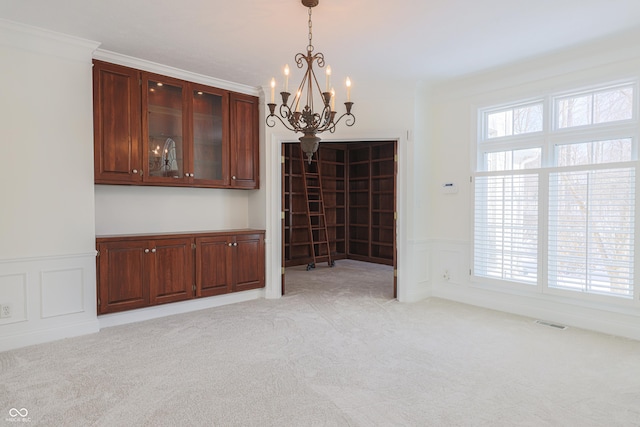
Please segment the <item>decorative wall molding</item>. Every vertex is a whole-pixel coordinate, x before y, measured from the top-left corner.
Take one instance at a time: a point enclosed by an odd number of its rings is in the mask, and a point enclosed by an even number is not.
[[[406,254],[408,261],[406,264],[408,267],[408,272],[412,282],[410,286],[408,286],[401,302],[416,302],[422,300],[431,296],[431,280],[432,273],[431,268],[432,264],[431,260],[432,254],[429,240],[408,240],[407,244],[408,248]]]
[[[27,319],[27,272],[16,272],[18,273],[0,274],[0,305],[8,304],[12,312],[12,316],[5,318],[0,317],[0,328],[4,325],[26,321]]]
[[[640,307],[619,306],[543,293],[538,290],[524,291],[520,288],[512,288],[496,283],[481,284],[472,282],[469,272],[471,261],[471,242],[439,240],[430,240],[432,255],[431,296],[532,318],[629,338],[640,340]],[[443,275],[444,270],[449,272],[448,278]]]
[[[74,60],[85,62],[88,55],[96,49],[97,49],[100,43],[47,30],[7,20],[0,19],[0,45],[8,46],[40,54],[59,57],[69,60]]]
[[[85,282],[83,269],[79,268],[70,268],[72,269],[41,271],[40,280],[41,309],[40,314],[42,319],[85,312],[84,290],[83,285]]]
[[[96,332],[99,330],[96,308],[96,288],[95,251],[83,254],[29,258],[9,260],[0,260],[0,305],[9,305],[11,309],[11,317],[0,319],[0,351]]]

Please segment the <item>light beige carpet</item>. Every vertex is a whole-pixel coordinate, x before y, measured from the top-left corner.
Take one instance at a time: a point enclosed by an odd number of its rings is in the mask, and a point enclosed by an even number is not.
[[[11,421],[9,410],[26,408],[32,425],[61,426],[425,426],[640,426],[640,342],[573,329],[563,331],[535,324],[533,320],[435,299],[410,305],[392,301],[391,268],[352,261],[338,261],[335,269],[320,265],[309,273],[302,267],[287,269],[287,295],[279,300],[259,300],[102,330],[97,334],[0,353],[0,425],[26,425]]]

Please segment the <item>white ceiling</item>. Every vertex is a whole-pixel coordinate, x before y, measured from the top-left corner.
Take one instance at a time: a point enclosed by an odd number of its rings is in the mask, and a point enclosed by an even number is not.
[[[337,0],[322,0],[313,10],[313,40],[316,51],[323,52],[337,79],[349,75],[356,83],[359,78],[381,83],[427,81],[453,78],[591,41],[640,27],[640,0],[397,0],[393,1]],[[250,86],[267,85],[274,74],[277,78],[285,62],[293,65],[294,53],[306,51],[308,9],[296,0],[0,0],[0,18],[6,19],[100,42],[103,49]]]

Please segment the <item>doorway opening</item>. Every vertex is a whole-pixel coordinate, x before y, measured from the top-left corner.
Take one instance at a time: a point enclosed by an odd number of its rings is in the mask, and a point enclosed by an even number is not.
[[[386,266],[394,273],[388,287],[393,288],[393,297],[397,298],[397,153],[397,141],[322,142],[310,165],[296,142],[282,144],[282,201],[282,294],[285,295],[285,269],[292,267],[306,269],[310,275],[315,268],[339,266],[341,260],[359,261],[350,265],[368,266]]]

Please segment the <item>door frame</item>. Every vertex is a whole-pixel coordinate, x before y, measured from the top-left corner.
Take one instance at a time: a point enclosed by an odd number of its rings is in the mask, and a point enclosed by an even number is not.
[[[425,159],[414,160],[414,142],[410,131],[377,131],[373,133],[352,133],[340,134],[340,138],[329,134],[322,140],[329,142],[348,141],[397,141],[398,154],[396,191],[397,197],[396,207],[397,211],[396,233],[397,267],[396,274],[398,302],[412,302],[419,301],[430,296],[428,242],[424,240],[408,239],[408,230],[415,228],[414,224],[421,219],[409,214],[409,211],[414,211],[414,201],[408,196],[409,190],[416,191],[416,187],[425,185],[412,182]],[[261,210],[261,206],[267,207],[263,218],[256,213],[255,224],[264,224],[268,237],[265,241],[268,248],[266,258],[267,264],[265,297],[271,299],[281,298],[282,263],[281,162],[281,145],[285,143],[297,142],[295,134],[275,132],[263,125],[265,143],[262,149],[266,175],[263,188],[250,204]]]

